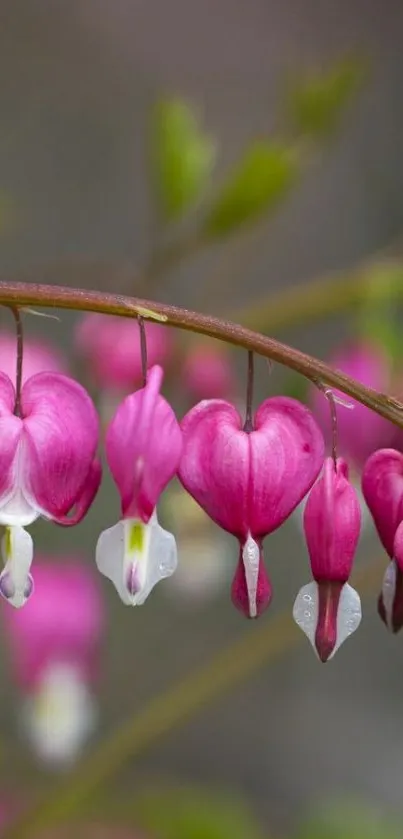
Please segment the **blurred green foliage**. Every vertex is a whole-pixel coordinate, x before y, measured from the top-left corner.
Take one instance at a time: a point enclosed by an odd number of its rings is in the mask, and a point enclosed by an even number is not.
[[[327,73],[311,75],[290,89],[285,105],[292,127],[292,141],[267,138],[255,139],[235,164],[233,170],[216,191],[206,215],[202,228],[194,238],[204,244],[210,239],[223,238],[260,219],[263,215],[276,209],[299,179],[302,168],[301,146],[297,141],[309,134],[320,140],[332,132],[338,123],[342,112],[363,79],[363,62],[353,57],[336,62]],[[216,144],[204,131],[194,108],[178,97],[167,97],[157,102],[152,115],[151,150],[151,174],[161,215],[166,222],[176,221],[205,195],[209,186],[216,155]]]
[[[205,229],[208,235],[218,237],[227,235],[245,223],[254,221],[266,212],[273,209],[287,195],[290,188],[295,182],[299,172],[297,153],[294,148],[274,141],[256,141],[247,149],[218,194],[206,218]]]
[[[136,824],[157,839],[263,839],[250,813],[237,799],[190,787],[174,787],[166,789],[147,791],[136,800]]]
[[[176,220],[200,198],[207,187],[215,159],[215,145],[213,140],[202,131],[195,110],[179,98],[167,98],[159,101],[156,105],[152,116],[151,159],[152,179],[155,185],[159,207],[165,220]]]
[[[365,78],[367,68],[363,61],[355,57],[351,57],[339,61],[333,65],[327,73],[312,73],[301,81],[290,86],[287,99],[287,111],[293,127],[297,132],[319,138],[328,137],[337,127],[342,113]]]
[[[399,310],[396,304],[403,285],[403,266],[386,262],[373,266],[368,275],[367,286],[367,291],[364,303],[360,306],[356,316],[355,330],[362,338],[367,339],[378,345],[389,355],[392,364],[401,364],[402,352],[402,340]]]
[[[341,801],[330,805],[319,808],[319,812],[307,820],[295,835],[295,839],[401,839],[402,833],[393,822],[386,819],[384,815],[365,803],[361,804]]]

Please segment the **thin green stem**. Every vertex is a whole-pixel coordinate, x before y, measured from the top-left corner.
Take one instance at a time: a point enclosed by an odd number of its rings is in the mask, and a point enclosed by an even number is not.
[[[129,317],[143,317],[175,327],[215,338],[256,353],[284,365],[314,382],[319,380],[355,399],[403,429],[403,404],[392,396],[378,392],[359,383],[345,374],[333,369],[322,361],[266,336],[248,329],[238,324],[171,305],[131,297],[64,287],[11,282],[0,282],[0,304],[15,307],[31,306],[96,312]]]

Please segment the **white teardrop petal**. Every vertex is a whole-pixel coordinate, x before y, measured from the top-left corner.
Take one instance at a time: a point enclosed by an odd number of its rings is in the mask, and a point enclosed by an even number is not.
[[[354,633],[360,624],[362,616],[361,605],[359,594],[353,587],[346,583],[342,589],[339,602],[337,617],[337,641],[334,650],[329,658],[332,658],[342,644],[350,635]]]
[[[257,617],[257,590],[259,570],[259,564],[260,552],[257,543],[249,535],[243,547],[242,556],[248,593],[249,607],[249,614],[251,618]]]
[[[317,651],[315,645],[315,638],[318,616],[318,584],[313,580],[312,582],[302,587],[299,592],[294,603],[293,610],[293,618],[296,623],[308,638],[317,656]]]
[[[346,583],[341,590],[338,607],[336,629],[336,642],[328,661],[333,657],[343,642],[358,628],[362,618],[360,597],[354,588]],[[311,583],[301,588],[294,603],[293,616],[296,623],[308,637],[316,654],[315,638],[318,620],[319,600],[319,590],[317,582],[313,581]]]

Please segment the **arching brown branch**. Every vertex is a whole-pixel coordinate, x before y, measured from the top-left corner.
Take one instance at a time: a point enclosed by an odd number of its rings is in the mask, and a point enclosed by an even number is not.
[[[319,380],[343,392],[403,428],[403,404],[393,397],[368,388],[317,359],[271,338],[243,327],[235,323],[175,306],[131,297],[64,287],[14,282],[0,282],[0,304],[13,307],[36,306],[94,312],[129,317],[143,317],[163,322],[167,325],[212,337],[254,352],[286,366],[313,381]]]

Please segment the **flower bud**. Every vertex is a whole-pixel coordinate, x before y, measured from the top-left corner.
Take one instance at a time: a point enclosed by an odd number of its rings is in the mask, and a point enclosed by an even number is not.
[[[348,466],[340,457],[335,464],[332,458],[326,458],[323,474],[309,494],[304,513],[304,527],[314,582],[303,587],[296,598],[293,614],[296,622],[306,634],[322,662],[331,658],[346,638],[356,630],[361,620],[360,598],[357,593],[348,583],[360,534],[361,516],[359,500],[355,489],[348,479]]]

